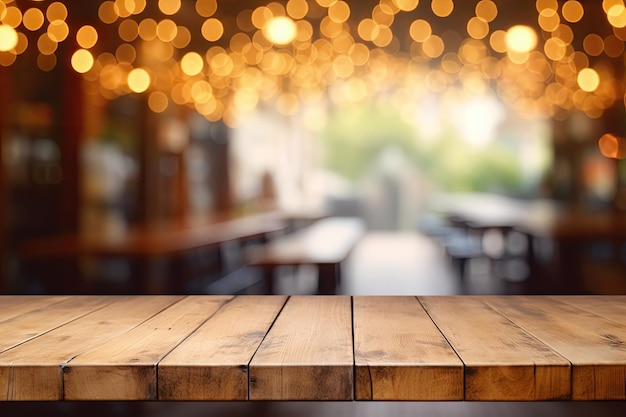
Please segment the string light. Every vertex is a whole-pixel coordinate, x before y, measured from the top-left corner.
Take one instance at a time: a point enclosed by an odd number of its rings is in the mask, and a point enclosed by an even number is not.
[[[331,100],[344,103],[392,91],[403,92],[410,83],[419,91],[441,92],[456,88],[466,95],[479,94],[490,88],[517,109],[539,108],[551,114],[575,109],[597,116],[625,95],[616,71],[600,71],[595,64],[612,60],[621,67],[626,37],[626,7],[622,0],[605,0],[595,3],[576,0],[535,0],[535,20],[504,26],[504,12],[494,0],[477,0],[470,8],[452,0],[380,0],[366,6],[341,0],[307,0],[270,1],[257,7],[232,10],[234,6],[214,0],[180,1],[102,0],[92,22],[81,15],[81,26],[73,26],[72,8],[60,1],[23,3],[0,1],[0,65],[11,66],[30,48],[36,48],[38,68],[48,71],[60,64],[59,46],[71,39],[77,44],[70,54],[71,66],[108,99],[128,93],[149,94],[148,107],[155,112],[163,112],[170,104],[191,106],[210,119],[225,117],[234,122],[238,111],[250,111],[266,100],[275,102],[281,112],[289,115],[302,109],[298,102],[317,100],[327,93]],[[604,26],[586,24],[599,13],[605,14]],[[454,29],[444,27],[454,20]]]

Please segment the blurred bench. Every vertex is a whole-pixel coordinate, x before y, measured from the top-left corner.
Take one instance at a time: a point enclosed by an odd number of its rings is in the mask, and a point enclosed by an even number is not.
[[[267,292],[270,294],[274,293],[274,281],[276,268],[284,266],[292,266],[313,265],[317,267],[318,273],[318,294],[333,294],[341,281],[341,265],[348,257],[357,243],[365,232],[365,225],[361,219],[353,217],[329,217],[318,221],[297,231],[273,240],[265,244],[251,247],[248,251],[246,263],[252,267],[261,268],[264,272]]]
[[[81,260],[94,259],[99,261],[122,260],[131,264],[131,271],[127,275],[128,282],[124,292],[137,294],[156,293],[189,293],[188,287],[193,280],[202,278],[209,272],[220,273],[223,267],[221,247],[228,244],[242,245],[250,241],[265,241],[270,235],[284,231],[288,225],[278,213],[261,213],[239,217],[211,217],[172,222],[134,228],[115,236],[88,236],[78,235],[56,236],[27,242],[20,248],[19,257],[23,263],[41,265],[39,274],[47,281],[46,293],[69,294],[94,293],[91,282],[78,271],[77,265]],[[156,263],[163,282],[157,282],[153,267]],[[65,272],[69,266],[76,266],[74,271]]]

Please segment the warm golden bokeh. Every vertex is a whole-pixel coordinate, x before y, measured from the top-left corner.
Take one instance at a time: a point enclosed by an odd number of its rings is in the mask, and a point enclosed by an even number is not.
[[[520,21],[492,0],[477,0],[472,7],[456,7],[452,0],[381,0],[359,5],[340,0],[269,2],[254,6],[220,4],[215,0],[174,1],[114,0],[100,2],[93,22],[82,21],[74,27],[71,10],[61,2],[31,2],[27,7],[15,2],[0,2],[0,65],[10,66],[29,48],[37,48],[39,67],[47,72],[59,64],[59,46],[71,39],[77,41],[71,66],[108,99],[131,92],[151,94],[153,111],[163,112],[163,93],[169,102],[191,106],[212,118],[230,115],[232,121],[238,111],[249,111],[263,102],[271,102],[288,114],[301,106],[291,104],[295,96],[301,103],[324,94],[338,103],[385,94],[403,95],[402,85],[414,85],[417,91],[438,93],[451,88],[470,96],[492,91],[518,111],[551,116],[576,109],[596,118],[625,92],[618,73],[594,70],[596,60],[614,60],[621,65],[626,37],[626,8],[622,0],[605,0],[598,4],[572,0],[536,0],[533,20]],[[600,12],[609,31],[580,31],[588,17]],[[139,68],[151,68],[139,81],[127,82],[128,76]],[[88,49],[94,64],[86,65],[86,53]],[[205,92],[207,85],[212,89],[209,101]]]

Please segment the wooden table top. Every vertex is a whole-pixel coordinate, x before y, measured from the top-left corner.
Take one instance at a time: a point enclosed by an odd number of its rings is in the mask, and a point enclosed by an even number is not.
[[[619,239],[626,239],[626,213],[609,209],[586,209],[557,202],[552,200],[538,199],[524,200],[495,195],[470,193],[449,196],[435,203],[436,210],[445,217],[458,219],[474,229],[505,228],[514,229],[535,237],[541,237],[562,240]]]
[[[67,235],[33,240],[24,244],[20,251],[21,256],[29,258],[72,256],[119,256],[123,257],[144,256],[163,256],[191,249],[242,239],[255,237],[284,230],[287,226],[285,220],[277,213],[261,213],[240,217],[224,218],[220,217],[191,219],[184,221],[172,222],[134,228],[125,232],[109,236],[100,234],[95,236],[85,235]]]
[[[20,296],[0,296],[0,400],[327,400],[532,401],[555,400],[626,400],[626,296],[235,296]]]

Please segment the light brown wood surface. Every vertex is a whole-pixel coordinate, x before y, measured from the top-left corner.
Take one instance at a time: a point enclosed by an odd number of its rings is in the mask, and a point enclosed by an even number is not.
[[[181,401],[310,400],[317,401],[356,400],[392,401],[397,400],[536,401],[553,400],[626,400],[626,296],[427,296],[423,297],[357,296],[67,296],[36,297],[0,296],[0,400],[169,400]]]
[[[15,295],[11,296],[2,296],[2,305],[0,311],[0,322],[1,322],[39,308],[56,303],[68,298],[65,296],[54,296],[32,295]]]
[[[353,297],[353,313],[355,356],[355,391],[357,400],[462,400],[464,395],[463,388],[463,364],[415,297],[369,297]]]
[[[572,364],[572,398],[576,400],[626,400],[626,317],[620,322],[605,318],[589,311],[598,300],[582,301],[585,309],[574,307],[575,301],[565,302],[565,298],[537,297],[513,297],[509,298],[498,298],[487,301],[517,324],[558,352]],[[604,300],[607,306],[601,307],[604,315],[613,315],[606,312],[608,305],[614,304],[615,311],[624,311],[623,299]]]
[[[558,296],[550,297],[557,300],[587,311],[594,314],[614,321],[620,324],[626,323],[626,295],[622,296],[613,296],[609,297],[601,296],[582,296],[573,295],[569,296]]]
[[[486,401],[495,400],[520,401],[555,400],[570,398],[570,375],[569,362],[536,338],[487,305],[483,297],[442,297],[420,297],[420,300],[433,320],[453,347],[465,365],[465,399]]]
[[[137,297],[106,297],[100,297],[100,301],[107,305],[53,330],[0,354],[0,399],[21,400],[60,400],[64,399],[62,375],[62,366],[85,351],[96,347],[110,339],[128,331],[180,299],[180,297],[166,296],[157,296],[145,298]],[[76,297],[75,302],[80,303],[90,297]]]
[[[288,297],[280,296],[241,296],[229,302],[159,363],[158,381],[159,399],[166,400],[248,400],[248,364],[286,301]]]
[[[18,308],[9,303],[6,311],[2,308],[5,313],[12,311],[13,315],[0,323],[0,353],[74,320],[114,301],[114,299],[94,296],[88,296],[78,299],[72,299],[65,297],[59,297],[57,302],[42,304],[37,301],[33,304],[34,308],[30,310]],[[23,310],[23,314],[15,315],[19,310]]]
[[[83,353],[64,366],[64,378],[65,400],[157,400],[157,363],[203,323],[226,302],[233,297],[219,297],[190,296],[172,305],[156,316],[152,317],[126,333],[110,339],[98,348]]]
[[[250,364],[250,400],[353,400],[353,356],[351,310],[351,298],[344,296],[296,296],[290,298],[254,356]]]

